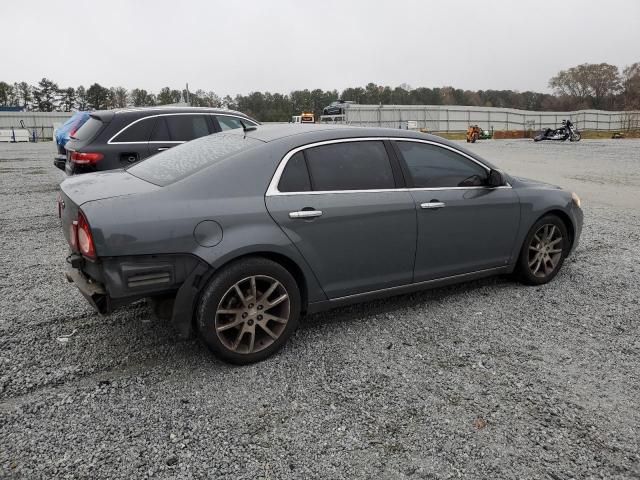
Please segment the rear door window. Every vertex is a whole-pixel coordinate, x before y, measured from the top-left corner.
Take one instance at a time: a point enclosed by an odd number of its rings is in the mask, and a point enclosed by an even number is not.
[[[168,128],[171,141],[177,141],[186,142],[210,134],[209,124],[205,115],[172,115],[164,117]]]
[[[301,192],[310,191],[311,187],[309,175],[303,152],[300,151],[292,156],[287,163],[278,185],[278,190],[281,192]]]
[[[166,122],[164,116],[157,117],[154,129],[153,129],[151,137],[151,141],[156,142],[170,142],[171,140]]]
[[[395,189],[395,183],[392,169],[383,141],[356,141],[325,145],[306,149],[305,153],[313,191],[359,190],[382,189]]]
[[[134,142],[138,143],[141,142],[145,143],[149,141],[152,131],[156,121],[156,116],[151,118],[145,118],[132,123],[116,137],[113,140],[114,143],[125,142]]]

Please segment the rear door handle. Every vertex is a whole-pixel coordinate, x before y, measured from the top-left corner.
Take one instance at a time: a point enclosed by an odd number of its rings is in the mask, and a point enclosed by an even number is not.
[[[292,219],[301,219],[318,217],[322,216],[323,212],[318,210],[303,210],[299,211],[290,212],[288,216]]]
[[[438,209],[442,208],[446,206],[444,202],[436,201],[430,201],[432,202],[427,202],[423,203],[420,205],[422,209]]]
[[[158,150],[156,151],[162,151],[170,149],[172,147],[160,147],[156,149]]]

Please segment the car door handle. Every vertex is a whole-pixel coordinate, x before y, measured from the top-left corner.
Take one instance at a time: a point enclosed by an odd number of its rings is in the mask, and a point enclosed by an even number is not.
[[[318,210],[303,210],[299,211],[290,212],[288,216],[292,219],[298,219],[313,218],[322,216],[323,212]]]
[[[422,209],[438,209],[442,208],[446,206],[444,202],[436,201],[430,201],[432,202],[427,202],[423,203],[420,205]]]
[[[162,151],[170,149],[172,147],[160,147],[156,149],[158,150],[156,151]]]

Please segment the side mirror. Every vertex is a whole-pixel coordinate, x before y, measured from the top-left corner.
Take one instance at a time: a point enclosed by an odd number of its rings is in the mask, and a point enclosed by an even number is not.
[[[505,180],[504,176],[499,170],[491,169],[488,176],[487,180],[487,184],[490,188],[494,188],[506,185],[505,184]]]

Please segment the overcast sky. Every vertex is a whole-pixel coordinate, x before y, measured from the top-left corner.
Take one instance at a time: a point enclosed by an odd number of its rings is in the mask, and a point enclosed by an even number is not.
[[[110,87],[143,88],[155,92],[164,86],[181,89],[187,81],[191,90],[213,90],[220,95],[264,91],[285,93],[302,88],[340,89],[369,83],[434,87],[449,85],[465,89],[502,89],[548,91],[548,79],[560,70],[582,63],[611,63],[620,67],[640,60],[640,1],[566,0],[524,2],[514,1],[307,0],[202,0],[111,0],[105,1],[26,0],[3,2],[0,18],[0,81],[37,83],[44,76],[64,87],[97,83]]]

